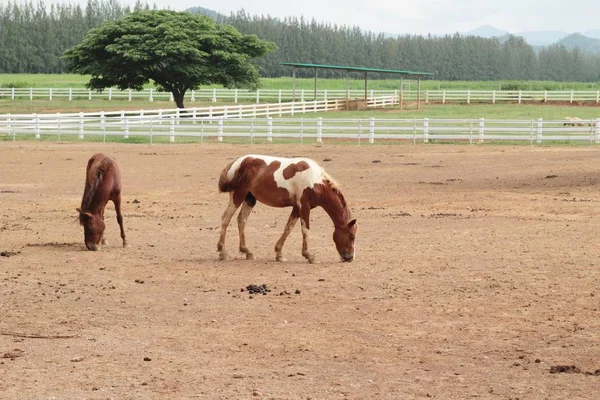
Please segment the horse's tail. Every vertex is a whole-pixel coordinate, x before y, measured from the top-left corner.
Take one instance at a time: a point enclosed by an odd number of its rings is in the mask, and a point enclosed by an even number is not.
[[[234,172],[233,178],[229,179],[228,176],[230,170],[235,161],[230,163],[225,167],[221,173],[219,180],[218,186],[220,192],[231,192],[235,190],[240,184],[245,177],[244,170],[244,160],[238,167]]]

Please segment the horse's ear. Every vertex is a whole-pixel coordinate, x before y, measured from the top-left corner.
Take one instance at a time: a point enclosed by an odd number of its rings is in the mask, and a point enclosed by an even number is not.
[[[357,220],[358,219],[355,219],[351,220],[349,223],[348,221],[347,227],[350,228],[356,224]]]

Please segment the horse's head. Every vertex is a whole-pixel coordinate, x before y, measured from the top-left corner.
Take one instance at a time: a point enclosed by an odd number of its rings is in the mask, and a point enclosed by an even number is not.
[[[103,236],[105,228],[105,224],[102,218],[93,214],[88,211],[83,211],[78,208],[80,224],[84,226],[84,232],[85,244],[87,249],[92,251],[96,251],[100,249],[100,242]]]
[[[336,227],[334,231],[333,238],[337,249],[342,261],[346,262],[350,262],[354,259],[355,253],[355,240],[357,229],[356,219],[351,220],[351,221],[344,225]]]

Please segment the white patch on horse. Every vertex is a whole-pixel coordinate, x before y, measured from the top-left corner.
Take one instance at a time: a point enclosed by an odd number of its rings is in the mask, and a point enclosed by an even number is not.
[[[311,188],[316,184],[322,183],[326,179],[332,180],[327,173],[313,160],[306,158],[287,158],[259,155],[247,155],[237,159],[232,165],[227,174],[227,178],[231,180],[234,177],[235,173],[244,159],[250,157],[262,160],[268,165],[276,161],[280,162],[280,166],[274,173],[274,177],[277,187],[286,189],[289,193],[298,194],[307,188]],[[303,161],[309,165],[308,169],[296,173],[289,179],[285,179],[283,175],[285,169],[292,164],[296,164]]]

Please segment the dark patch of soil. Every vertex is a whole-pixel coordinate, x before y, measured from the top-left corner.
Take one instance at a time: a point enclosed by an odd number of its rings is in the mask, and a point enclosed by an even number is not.
[[[271,291],[266,284],[257,285],[251,284],[249,284],[246,288],[249,294],[261,294],[265,295],[269,292],[271,292]]]

